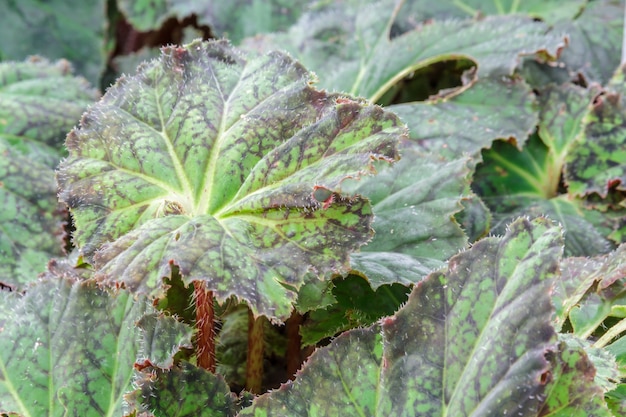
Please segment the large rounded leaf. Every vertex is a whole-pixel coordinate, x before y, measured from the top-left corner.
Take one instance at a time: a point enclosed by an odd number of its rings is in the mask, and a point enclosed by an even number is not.
[[[120,80],[84,117],[79,128],[70,134],[66,143],[71,153],[59,171],[60,197],[71,207],[76,223],[76,242],[90,260],[96,250],[95,263],[101,278],[124,283],[127,287],[155,295],[161,294],[160,278],[169,274],[171,262],[178,265],[185,281],[206,280],[219,301],[233,295],[248,302],[255,313],[286,319],[304,274],[313,268],[319,275],[348,269],[348,254],[370,239],[371,208],[364,198],[340,195],[340,184],[345,178],[373,172],[373,159],[396,160],[396,142],[406,131],[395,115],[353,99],[312,89],[310,75],[303,67],[284,54],[274,53],[249,59],[222,41],[166,48],[161,59],[143,66],[135,77]]]

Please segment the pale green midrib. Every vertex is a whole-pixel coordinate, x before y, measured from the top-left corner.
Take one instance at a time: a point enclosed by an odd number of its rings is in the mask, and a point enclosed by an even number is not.
[[[177,155],[170,139],[167,135],[165,129],[166,122],[163,114],[162,107],[156,87],[154,93],[158,111],[159,119],[161,123],[161,131],[159,133],[166,144],[168,153],[173,163],[177,177],[183,188],[183,194],[187,196],[191,202],[193,200],[192,187],[181,162]]]
[[[119,359],[121,355],[116,354],[114,361],[114,371],[111,377],[111,387],[108,412],[107,411],[106,417],[114,417],[115,406],[118,402],[119,398],[114,397],[116,385],[115,384],[117,372],[119,369]],[[120,352],[120,342],[122,339],[121,335],[122,331],[122,327],[125,323],[125,320],[123,320],[120,329],[120,333],[117,338],[116,345],[116,353],[121,353]],[[128,307],[130,303],[130,311],[132,312],[132,308],[135,304],[133,297],[128,297],[126,305],[126,311],[128,311]],[[129,372],[126,381],[127,386],[132,378],[133,374],[132,372]],[[125,390],[120,390],[120,395],[123,397]],[[126,341],[127,345],[130,341]],[[124,316],[127,317],[128,315]]]
[[[212,199],[213,191],[212,187],[206,190],[203,189],[215,178],[215,173],[217,169],[217,164],[222,144],[222,140],[224,135],[225,119],[228,112],[229,103],[225,96],[219,81],[215,75],[215,68],[210,68],[212,78],[213,78],[216,90],[219,92],[223,106],[218,128],[216,132],[215,141],[211,149],[204,176],[199,188],[201,191],[199,201],[195,202],[193,214],[198,215],[207,214]],[[231,92],[235,90],[241,81],[241,75]]]
[[[504,166],[510,169],[521,177],[525,179],[530,186],[531,186],[537,191],[538,195],[543,197],[545,196],[544,191],[542,186],[542,182],[527,171],[512,163],[494,151],[491,156],[493,159],[499,162]],[[533,164],[536,168],[536,162],[533,157]]]
[[[4,381],[4,385],[6,386],[8,391],[16,402],[20,410],[24,417],[30,417],[32,416],[29,411],[21,400],[19,394],[12,383],[10,378],[6,378]],[[3,375],[8,375],[5,365],[4,361],[0,361],[0,370]],[[4,410],[7,411],[12,411],[10,410]]]
[[[348,397],[350,401],[353,405],[355,410],[360,417],[366,417],[366,415],[350,391],[350,390],[343,377],[340,364],[336,360],[334,361],[338,371],[337,374],[340,380],[345,393]]]

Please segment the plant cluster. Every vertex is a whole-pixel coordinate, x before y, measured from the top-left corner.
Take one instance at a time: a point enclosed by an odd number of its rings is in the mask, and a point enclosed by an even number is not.
[[[0,33],[19,41],[0,45],[0,404],[0,416],[621,416],[626,414],[626,68],[620,65],[624,2],[615,1],[418,0],[234,1],[99,0],[93,1],[1,2]]]

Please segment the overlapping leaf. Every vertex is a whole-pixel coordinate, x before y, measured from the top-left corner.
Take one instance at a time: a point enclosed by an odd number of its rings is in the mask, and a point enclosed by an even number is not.
[[[552,363],[551,379],[546,386],[546,398],[539,410],[538,416],[563,417],[586,417],[590,416],[607,417],[612,417],[603,398],[603,391],[594,381],[596,370],[583,349],[579,347],[571,346],[562,341],[557,352],[550,352],[549,356]]]
[[[465,247],[467,238],[452,216],[462,209],[460,201],[469,185],[470,170],[466,158],[448,162],[432,161],[430,157],[419,153],[414,146],[409,145],[403,149],[403,159],[392,168],[381,173],[375,177],[366,178],[355,184],[354,191],[369,197],[376,215],[374,227],[376,233],[374,239],[358,253],[351,255],[352,268],[364,274],[374,289],[383,284],[401,283],[407,285],[420,280],[431,271],[442,266],[444,261]]]
[[[134,400],[137,404],[139,409],[152,412],[157,417],[179,417],[186,416],[209,417],[233,417],[237,412],[236,398],[222,378],[190,364],[184,361],[181,365],[170,370],[152,369],[141,374],[136,383],[140,388],[140,392],[136,394]]]
[[[333,90],[349,92],[376,101],[393,85],[417,69],[425,67],[435,62],[451,59],[468,58],[476,62],[479,76],[491,74],[498,75],[510,74],[517,64],[520,54],[533,54],[538,51],[554,55],[562,44],[561,35],[546,34],[547,27],[543,24],[520,16],[491,17],[481,20],[457,20],[426,22],[413,30],[391,39],[391,28],[400,4],[394,0],[381,0],[365,5],[358,1],[336,2],[303,15],[299,22],[286,33],[258,37],[250,41],[249,46],[264,50],[285,49],[294,55],[310,69],[319,74],[324,74],[323,86]]]
[[[534,129],[538,120],[535,104],[535,98],[530,88],[521,80],[502,78],[482,78],[460,93],[451,97],[423,102],[416,102],[389,106],[389,108],[401,117],[409,126],[411,139],[415,140],[423,149],[435,152],[449,159],[461,158],[464,154],[474,155],[484,148],[488,148],[495,139],[506,138],[514,138],[517,145],[521,148],[529,135]]]
[[[86,2],[79,0],[52,0],[44,2],[33,0],[24,1],[4,1],[0,3],[0,16],[2,20],[0,27],[0,36],[4,39],[11,39],[11,42],[4,42],[0,47],[0,59],[21,60],[36,54],[53,59],[67,58],[72,62],[78,73],[88,78],[95,86],[105,66],[104,45],[104,37],[106,25],[106,0],[99,0]]]
[[[63,140],[67,132],[74,126],[84,109],[95,98],[95,93],[88,88],[84,80],[72,76],[70,66],[66,60],[53,64],[40,59],[26,62],[7,62],[0,65],[0,207],[0,283],[17,288],[35,279],[38,273],[43,272],[49,257],[62,255],[62,226],[64,218],[57,200],[57,190],[53,171],[61,157]]]
[[[480,240],[468,251],[452,258],[446,270],[432,274],[415,288],[406,305],[396,314],[369,328],[350,331],[340,336],[328,347],[317,351],[292,383],[256,399],[252,407],[242,411],[241,416],[282,416],[305,415],[330,416],[409,416],[422,415],[435,416],[504,415],[513,414],[525,416],[536,415],[544,385],[548,363],[544,356],[554,344],[554,332],[550,325],[551,306],[549,293],[553,277],[557,272],[561,246],[560,231],[543,218],[531,221],[521,219],[512,224],[505,237]]]
[[[625,66],[617,71],[607,87],[605,94],[597,99],[584,121],[585,126],[583,136],[568,155],[567,160],[566,179],[571,193],[578,195],[597,193],[602,196],[606,196],[611,185],[617,185],[618,190],[626,190],[626,156],[626,117],[624,93],[626,92],[626,82],[624,78]]]
[[[273,0],[269,1],[247,0],[226,1],[214,0],[156,0],[118,0],[118,6],[132,25],[138,30],[143,32],[153,30],[158,30],[167,19],[175,18],[181,20],[195,15],[199,24],[209,26],[216,37],[225,37],[236,43],[246,36],[285,29],[296,20],[310,0]]]
[[[118,82],[82,120],[81,127],[70,134],[67,143],[71,155],[59,169],[60,197],[71,207],[76,223],[76,242],[88,257],[104,244],[94,258],[100,277],[152,295],[161,294],[160,278],[169,275],[171,263],[177,265],[185,281],[206,280],[219,301],[233,295],[247,301],[255,313],[286,319],[296,293],[284,286],[299,287],[306,272],[312,267],[321,275],[347,268],[347,254],[370,239],[371,209],[365,198],[340,195],[340,183],[347,177],[358,177],[373,170],[373,159],[393,160],[397,158],[396,141],[405,131],[397,116],[353,99],[314,90],[307,70],[281,52],[248,59],[222,41],[166,48],[161,59],[147,65],[134,77]]]
[[[93,282],[87,283],[75,280],[90,272],[86,270],[74,270],[66,265],[55,265],[46,279],[30,287],[25,296],[0,291],[0,413],[14,412],[24,416],[107,415],[121,415],[124,393],[132,388],[133,367],[140,349],[139,330],[134,323],[147,312],[154,312],[144,300],[137,300],[125,291],[109,292],[98,289]],[[168,338],[176,346],[190,341]],[[166,351],[171,352],[174,346],[169,346]]]

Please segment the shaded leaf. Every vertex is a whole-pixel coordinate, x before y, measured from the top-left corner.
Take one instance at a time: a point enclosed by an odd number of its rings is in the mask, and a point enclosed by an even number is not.
[[[570,193],[577,195],[596,193],[605,198],[610,186],[616,184],[619,190],[626,190],[626,132],[624,128],[626,116],[626,100],[623,96],[626,91],[626,83],[624,79],[625,66],[617,71],[607,87],[605,94],[596,99],[592,108],[584,120],[584,134],[567,156],[566,179]]]
[[[376,101],[396,83],[416,70],[437,62],[453,58],[468,58],[475,61],[478,67],[478,75],[508,75],[513,71],[521,54],[533,54],[538,51],[548,55],[555,55],[563,41],[560,36],[545,33],[547,28],[544,24],[519,16],[491,17],[481,20],[455,20],[431,22],[420,25],[414,30],[392,39],[390,31],[398,9],[396,0],[382,0],[366,5],[357,1],[335,2],[307,13],[287,33],[267,35],[253,39],[247,43],[248,47],[263,50],[285,49],[298,58],[308,68],[319,74],[324,74],[323,86],[331,90],[348,92]]]
[[[369,198],[376,216],[373,226],[376,233],[373,240],[359,252],[351,255],[351,268],[364,274],[374,289],[383,284],[399,283],[407,285],[417,282],[434,269],[441,267],[448,258],[466,246],[467,238],[452,216],[462,209],[460,201],[469,185],[470,170],[466,158],[448,162],[440,162],[427,155],[423,155],[413,146],[409,144],[402,150],[403,159],[393,167],[374,177],[365,178],[358,182],[347,184],[352,190]]]
[[[136,322],[137,327],[141,330],[141,347],[137,357],[139,363],[147,359],[154,367],[165,368],[170,368],[173,364],[173,357],[182,346],[192,348],[191,344],[192,328],[180,322],[172,317],[163,315],[162,313],[147,313]]]
[[[582,347],[572,347],[565,343],[560,343],[558,352],[552,352],[548,354],[552,364],[551,379],[546,386],[546,398],[539,410],[538,416],[565,417],[612,416],[604,401],[602,389],[594,383],[595,369]]]
[[[212,374],[205,370],[194,366],[186,362],[182,362],[180,366],[175,367],[171,370],[151,369],[149,373],[142,373],[136,383],[141,389],[134,400],[139,404],[139,408],[151,412],[157,417],[193,416],[204,417],[227,417],[236,415],[237,408],[235,396],[231,393],[228,386],[221,377]]]
[[[84,117],[80,127],[67,137],[70,156],[59,168],[60,198],[72,208],[77,230],[75,239],[88,258],[107,241],[94,258],[99,277],[110,282],[123,282],[128,288],[155,296],[162,295],[161,278],[170,274],[170,265],[177,265],[185,283],[204,279],[220,303],[232,295],[248,302],[254,313],[285,320],[305,273],[313,267],[320,276],[347,269],[347,254],[370,239],[371,208],[365,198],[340,195],[341,181],[373,172],[373,160],[391,161],[397,158],[396,141],[406,132],[396,116],[353,99],[313,90],[309,73],[283,53],[273,53],[248,60],[224,41],[165,48],[161,59],[144,66],[136,76],[119,81]],[[328,190],[328,201],[317,201],[315,190]]]
[[[347,330],[370,325],[382,317],[392,315],[405,303],[410,289],[402,285],[397,284],[389,285],[380,285],[374,291],[367,280],[357,275],[349,274],[347,277],[333,280],[334,286],[332,294],[336,301],[325,308],[321,307],[309,312],[305,321],[300,330],[303,345],[314,345],[323,339],[330,337]]]
[[[534,130],[537,123],[537,112],[535,108],[535,97],[528,85],[518,79],[496,78],[482,78],[460,93],[451,97],[423,102],[418,102],[395,105],[387,107],[402,118],[410,127],[410,138],[416,141],[425,150],[432,151],[449,159],[461,158],[464,154],[474,155],[484,148],[488,148],[495,139],[504,138],[514,138],[517,145],[521,148],[529,134]]]
[[[128,20],[137,30],[142,31],[158,30],[167,19],[175,18],[181,21],[187,17],[196,16],[198,24],[209,26],[215,37],[225,37],[236,43],[246,36],[252,36],[257,34],[285,29],[290,25],[295,22],[310,1],[304,0],[234,0],[227,1],[210,0],[118,0],[118,6]]]
[[[84,80],[72,76],[70,67],[66,60],[52,64],[42,60],[0,63],[0,207],[0,283],[17,289],[34,280],[43,271],[49,258],[63,255],[63,225],[65,217],[57,200],[57,191],[53,170],[61,159],[63,138],[79,118],[85,107],[95,98],[96,94],[88,88]]]
[[[105,66],[104,45],[106,1],[102,0],[85,2],[80,0],[51,0],[43,2],[36,0],[22,0],[20,1],[4,1],[0,3],[0,14],[2,21],[0,28],[0,36],[4,39],[12,39],[12,42],[4,42],[0,47],[0,57],[5,60],[21,60],[31,55],[38,54],[53,59],[65,58],[70,60],[78,72],[96,85]]]
[[[138,333],[134,323],[147,312],[154,312],[144,300],[136,300],[126,291],[109,292],[98,288],[93,282],[76,282],[68,278],[56,278],[54,274],[81,276],[85,271],[70,272],[68,266],[55,266],[47,278],[30,287],[24,297],[16,293],[0,292],[0,412],[15,412],[26,416],[103,415],[120,415],[124,405],[123,394],[132,388],[133,367],[139,350]]]
[[[242,411],[241,416],[286,416],[301,415],[336,416],[369,415],[373,416],[456,415],[536,415],[544,386],[541,380],[549,368],[544,354],[553,346],[554,332],[549,323],[551,311],[549,295],[552,279],[558,270],[558,260],[561,252],[559,230],[544,219],[530,221],[521,219],[513,223],[504,237],[483,239],[466,252],[452,258],[447,269],[434,273],[415,287],[407,303],[398,313],[369,328],[353,330],[342,334],[327,347],[315,352],[293,382],[284,385],[281,389],[258,397],[252,407]]]

